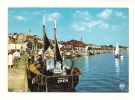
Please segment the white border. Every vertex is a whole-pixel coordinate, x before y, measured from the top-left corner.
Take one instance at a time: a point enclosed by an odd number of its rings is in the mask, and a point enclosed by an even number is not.
[[[91,99],[98,100],[132,100],[134,99],[135,87],[135,79],[134,75],[135,67],[135,61],[133,57],[135,56],[135,46],[134,42],[135,38],[134,34],[135,34],[135,9],[135,1],[133,0],[73,0],[66,0],[68,1],[62,0],[48,0],[50,1],[44,0],[2,0],[4,1],[0,1],[1,6],[0,9],[1,14],[0,15],[1,16],[0,19],[1,32],[0,41],[1,39],[0,46],[0,63],[1,61],[0,74],[1,78],[0,83],[0,91],[1,97],[0,95],[0,100],[23,100],[27,99],[38,100],[39,98],[45,100],[45,99],[52,100],[61,100],[59,99],[68,100],[73,100],[71,99],[80,100],[93,100]],[[129,93],[14,93],[8,92],[7,88],[8,84],[7,72],[7,47],[6,48],[7,43],[8,25],[8,7],[96,7],[102,7],[106,8],[109,7],[109,8],[114,7],[125,7],[129,8]]]

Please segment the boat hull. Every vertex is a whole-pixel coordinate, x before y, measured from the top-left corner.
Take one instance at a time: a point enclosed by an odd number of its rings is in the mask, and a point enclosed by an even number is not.
[[[29,70],[27,71],[28,75],[27,74],[28,80],[28,87],[31,92],[71,92],[75,91],[75,87],[78,85],[79,81],[79,75],[82,75],[82,73],[78,68],[74,68],[73,72],[74,73],[70,74],[71,70],[68,70],[66,73],[66,75],[56,74],[54,74],[54,73],[50,71],[46,72],[46,74],[44,75],[38,75]]]
[[[123,56],[121,55],[115,55],[115,58],[123,58]]]

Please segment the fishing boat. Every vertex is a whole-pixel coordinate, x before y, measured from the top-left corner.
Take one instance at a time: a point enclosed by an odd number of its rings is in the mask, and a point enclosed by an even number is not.
[[[54,59],[46,59],[45,54],[50,45],[50,43],[46,34],[45,29],[45,16],[43,12],[43,32],[44,36],[43,40],[44,46],[43,44],[44,49],[43,56],[39,56],[41,57],[36,61],[31,63],[27,71],[28,75],[28,87],[29,91],[34,92],[65,92],[74,91],[76,86],[78,85],[79,81],[79,75],[82,75],[82,73],[80,69],[74,66],[75,61],[72,61],[71,67],[67,66],[64,62],[62,58],[58,44],[57,38],[56,35],[56,19],[55,17],[54,26],[54,38],[55,42],[54,51]],[[54,62],[54,65],[52,65],[52,62]]]
[[[123,58],[122,54],[119,53],[119,46],[117,41],[116,45],[115,54],[115,58]]]
[[[67,51],[64,56],[66,59],[75,58],[76,57],[75,53],[72,52],[74,51]]]

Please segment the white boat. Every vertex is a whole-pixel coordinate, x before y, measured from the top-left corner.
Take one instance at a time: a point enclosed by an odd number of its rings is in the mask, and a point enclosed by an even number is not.
[[[117,41],[115,52],[115,58],[123,58],[123,55],[119,53],[119,46]]]

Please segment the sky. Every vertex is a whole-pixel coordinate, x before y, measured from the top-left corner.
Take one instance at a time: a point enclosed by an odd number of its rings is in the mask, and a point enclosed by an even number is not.
[[[54,30],[53,32],[54,26],[54,18],[56,18],[57,27],[56,31],[57,37],[59,41],[70,41],[71,39],[80,40],[82,39],[83,42],[87,44],[106,45],[111,45],[116,46],[117,41],[119,45],[124,46],[129,46],[129,9],[127,8],[101,8],[97,7],[89,8],[81,7],[83,8],[71,7],[63,8],[58,7],[54,8],[49,7],[47,8],[36,7],[24,8],[26,7],[16,8],[18,7],[13,8],[9,7],[8,10],[8,33],[15,33],[13,32],[22,33],[28,33],[30,28],[31,30],[33,35],[40,35],[38,36],[42,37],[43,13],[44,12],[45,13],[45,17],[46,33],[49,39],[54,39]]]

